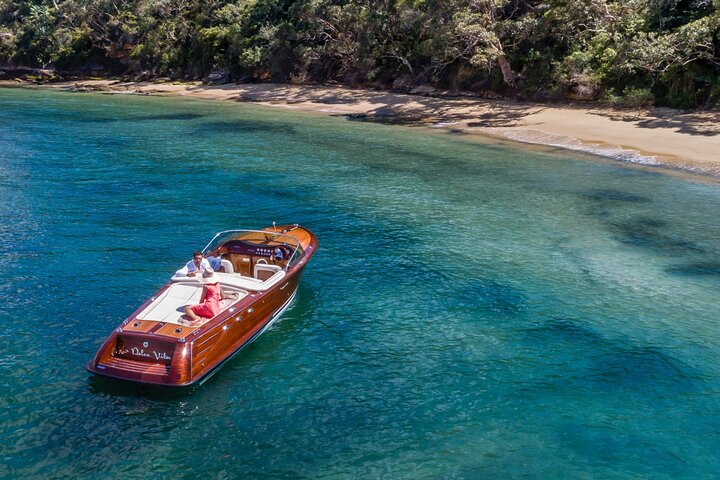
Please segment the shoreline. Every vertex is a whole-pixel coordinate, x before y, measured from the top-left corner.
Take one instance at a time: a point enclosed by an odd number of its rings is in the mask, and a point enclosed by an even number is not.
[[[685,112],[664,108],[623,111],[571,104],[551,105],[466,97],[443,98],[334,86],[275,84],[231,84],[211,86],[194,83],[127,82],[114,80],[81,80],[40,85],[36,87],[69,91],[87,91],[196,97],[206,99],[246,102],[400,125],[429,127],[450,133],[463,133],[470,138],[474,136],[491,137],[517,142],[557,147],[598,155],[627,163],[646,165],[708,176],[720,179],[720,112]],[[4,80],[0,86],[35,87]]]

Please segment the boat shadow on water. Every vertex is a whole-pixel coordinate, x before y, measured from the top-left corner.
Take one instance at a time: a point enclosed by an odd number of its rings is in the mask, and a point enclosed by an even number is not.
[[[87,388],[92,395],[99,396],[126,397],[143,397],[155,401],[171,401],[181,399],[189,396],[194,392],[198,390],[202,386],[197,385],[184,388],[170,388],[162,386],[136,383],[128,381],[93,375],[88,375]]]

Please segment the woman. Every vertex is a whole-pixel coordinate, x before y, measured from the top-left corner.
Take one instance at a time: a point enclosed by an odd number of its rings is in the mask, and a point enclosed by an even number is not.
[[[199,322],[213,317],[219,313],[221,309],[221,303],[226,297],[218,281],[212,281],[213,272],[210,269],[203,272],[202,280],[204,284],[200,304],[189,306],[184,309],[185,314],[194,322]]]

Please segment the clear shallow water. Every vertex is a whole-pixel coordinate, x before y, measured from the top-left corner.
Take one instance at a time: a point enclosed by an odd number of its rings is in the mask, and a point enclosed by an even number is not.
[[[481,145],[413,130],[230,103],[0,89],[0,325],[0,478],[146,478],[150,476],[238,478],[714,478],[719,470],[720,339],[720,187],[567,154],[516,149],[498,144]],[[305,273],[295,303],[281,321],[201,387],[183,393],[141,388],[89,376],[83,367],[111,330],[219,229],[263,227],[273,222],[306,224],[322,243]]]

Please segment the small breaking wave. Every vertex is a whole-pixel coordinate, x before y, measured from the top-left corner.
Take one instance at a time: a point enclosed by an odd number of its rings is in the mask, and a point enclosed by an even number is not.
[[[696,163],[686,162],[674,157],[660,157],[644,153],[638,150],[629,149],[609,144],[593,143],[585,143],[572,136],[550,133],[538,130],[510,128],[475,128],[466,130],[469,132],[482,133],[498,138],[525,143],[549,146],[587,153],[623,162],[641,165],[661,167],[704,176],[711,176],[720,179],[720,166],[700,165]]]
[[[618,146],[589,143],[584,143],[573,137],[564,135],[550,133],[537,130],[523,129],[500,129],[499,133],[504,137],[514,141],[559,147],[607,157],[621,161],[646,165],[662,165],[663,163],[655,156],[644,154],[637,150],[627,149]]]

